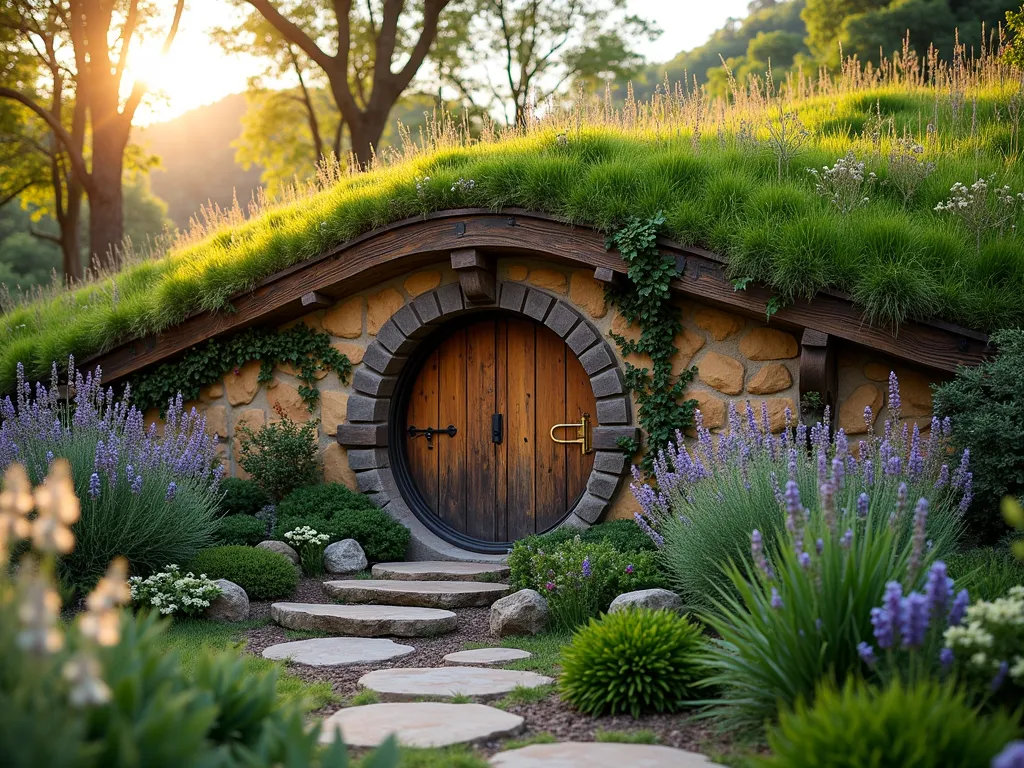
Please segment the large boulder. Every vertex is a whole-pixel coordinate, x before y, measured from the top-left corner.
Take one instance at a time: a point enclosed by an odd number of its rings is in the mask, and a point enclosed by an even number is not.
[[[210,605],[204,612],[203,617],[209,620],[225,622],[239,622],[247,620],[249,615],[249,599],[244,589],[235,583],[225,579],[217,579],[214,583],[220,588],[221,594],[212,600]]]
[[[683,605],[680,596],[668,590],[658,588],[633,591],[619,595],[610,603],[609,614],[633,608],[644,608],[654,610],[666,610],[681,611]]]
[[[345,539],[329,545],[324,552],[324,566],[326,571],[331,574],[349,574],[364,570],[369,564],[362,548],[355,539]]]
[[[299,565],[299,556],[295,549],[285,542],[277,540],[265,540],[256,545],[259,548],[280,554],[286,557],[295,565]]]
[[[500,637],[511,635],[538,634],[546,630],[549,620],[549,610],[547,602],[537,591],[530,589],[523,589],[496,601],[492,606],[489,618],[490,634]]]

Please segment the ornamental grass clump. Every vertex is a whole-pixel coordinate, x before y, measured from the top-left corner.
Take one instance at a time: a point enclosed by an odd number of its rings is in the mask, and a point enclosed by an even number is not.
[[[146,575],[171,562],[186,562],[214,539],[221,472],[215,453],[216,438],[207,435],[205,417],[194,409],[185,413],[180,396],[168,404],[164,432],[159,435],[155,424],[145,425],[142,412],[130,405],[130,390],[119,400],[111,390],[103,390],[99,368],[85,376],[75,370],[73,358],[68,364],[73,385],[63,400],[58,393],[56,364],[49,387],[36,383],[34,394],[20,372],[15,395],[0,402],[0,471],[17,462],[23,463],[32,481],[40,483],[56,460],[65,459],[70,466],[75,492],[81,500],[81,518],[74,524],[75,547],[60,558],[60,576],[67,585],[85,589],[95,583],[116,555],[126,557],[134,574]]]
[[[696,685],[703,673],[698,657],[705,644],[698,625],[672,611],[632,608],[595,619],[576,631],[570,643],[562,652],[562,671],[559,683],[560,696],[572,706],[591,716],[628,713],[635,718],[646,713],[667,713],[680,711],[698,693]]]
[[[847,512],[875,507],[887,510],[875,523],[884,525],[889,512],[910,499],[925,499],[929,506],[926,535],[932,551],[939,556],[951,551],[958,537],[963,513],[971,501],[973,478],[966,449],[959,457],[949,452],[950,421],[933,419],[927,436],[901,422],[898,381],[893,373],[889,381],[888,414],[881,436],[869,433],[854,446],[841,428],[830,438],[827,410],[824,423],[794,425],[791,412],[785,413],[787,427],[778,435],[772,434],[765,403],[758,418],[748,401],[743,417],[730,405],[727,431],[715,443],[697,411],[697,444],[688,449],[681,434],[654,461],[654,483],[641,482],[637,469],[631,488],[642,508],[636,515],[637,524],[659,545],[668,577],[688,606],[706,609],[731,582],[720,566],[731,561],[750,561],[750,535],[756,528],[769,552],[782,534],[787,514],[784,488],[793,481],[801,498],[817,501],[819,488],[828,480],[831,489],[830,504]],[[898,515],[895,545],[906,546],[913,534],[913,515]],[[873,426],[875,418],[869,407],[864,414],[866,426]]]

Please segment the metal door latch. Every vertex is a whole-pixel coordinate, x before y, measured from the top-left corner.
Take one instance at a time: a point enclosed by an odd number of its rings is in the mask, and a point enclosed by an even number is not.
[[[550,436],[554,442],[564,444],[580,444],[582,454],[586,455],[593,451],[591,440],[590,417],[588,413],[583,413],[580,423],[557,424],[551,427]],[[575,428],[578,436],[574,439],[560,439],[555,436],[555,431],[562,428]]]
[[[424,429],[420,429],[410,425],[407,430],[409,437],[414,438],[422,435],[426,437],[428,450],[432,450],[433,446],[432,441],[435,434],[446,434],[451,437],[457,436],[457,429],[454,425],[450,425],[446,428],[442,429],[437,429],[432,427],[428,427]]]

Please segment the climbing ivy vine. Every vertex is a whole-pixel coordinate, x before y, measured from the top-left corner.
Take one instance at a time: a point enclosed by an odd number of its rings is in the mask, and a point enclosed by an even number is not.
[[[648,447],[642,465],[649,470],[657,452],[675,438],[676,431],[692,426],[696,401],[683,399],[685,388],[693,379],[697,369],[693,366],[676,377],[672,375],[671,359],[675,351],[675,336],[683,330],[679,310],[671,301],[670,281],[679,275],[674,257],[660,252],[657,246],[658,231],[666,219],[660,213],[649,219],[631,218],[607,237],[606,248],[617,249],[628,266],[628,285],[608,290],[607,298],[630,325],[637,324],[641,332],[639,339],[632,340],[614,332],[610,334],[620,349],[623,357],[633,354],[647,354],[652,362],[652,370],[626,362],[625,384],[637,400],[639,424],[647,435]],[[619,444],[624,451],[634,455],[641,447],[633,440],[623,439]]]
[[[311,412],[320,398],[316,384],[317,375],[325,371],[335,371],[343,383],[347,383],[353,367],[347,357],[331,346],[329,334],[315,330],[303,324],[281,331],[258,328],[249,329],[225,340],[212,339],[191,349],[176,361],[166,363],[133,378],[131,382],[132,402],[142,410],[154,407],[165,408],[169,399],[181,392],[185,400],[198,399],[201,388],[217,382],[228,372],[235,372],[246,363],[257,360],[262,363],[257,381],[264,384],[272,379],[274,366],[283,363],[291,365],[301,383],[298,392]]]

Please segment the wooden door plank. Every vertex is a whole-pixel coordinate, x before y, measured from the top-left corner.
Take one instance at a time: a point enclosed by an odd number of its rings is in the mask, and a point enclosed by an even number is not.
[[[506,371],[507,391],[507,499],[508,537],[513,541],[534,533],[536,528],[534,457],[536,448],[535,433],[535,324],[517,319],[509,319],[507,329],[507,367]]]
[[[467,406],[465,418],[465,437],[467,464],[466,495],[467,535],[487,541],[496,541],[495,518],[495,444],[492,440],[491,429],[492,414],[496,413],[495,354],[496,323],[492,321],[481,321],[466,328],[466,380]]]
[[[500,320],[496,322],[495,337],[495,358],[496,412],[502,415],[504,432],[502,442],[495,446],[494,496],[495,500],[495,532],[494,536],[496,541],[510,541],[508,525],[508,467],[509,419],[507,373],[508,369],[508,335],[507,320]]]
[[[438,353],[436,349],[426,359],[412,387],[407,410],[406,427],[411,425],[420,428],[436,425],[438,414]],[[424,437],[413,438],[405,436],[406,450],[410,471],[415,483],[428,507],[436,513],[438,508],[438,454],[436,450],[428,450],[426,441]]]
[[[584,413],[590,413],[592,428],[597,426],[596,415],[596,404],[589,378],[575,354],[567,348],[565,416],[564,422],[578,422]],[[567,467],[565,491],[565,509],[569,510],[585,489],[595,460],[593,454],[585,455],[576,447],[570,446],[567,458]]]
[[[544,326],[536,326],[535,360],[536,401],[535,492],[536,530],[540,533],[554,526],[563,518],[566,510],[566,452],[576,447],[557,443],[551,439],[550,432],[553,425],[570,421],[565,418],[566,362],[567,347],[563,340]],[[576,436],[572,430],[561,429],[555,435],[562,439],[570,439]]]
[[[466,476],[467,472],[466,455],[466,333],[464,328],[460,328],[443,341],[439,348],[439,395],[438,421],[434,426],[441,431],[451,424],[458,430],[455,438],[444,434],[435,437],[434,441],[439,470],[438,513],[441,519],[457,531],[466,533]]]

